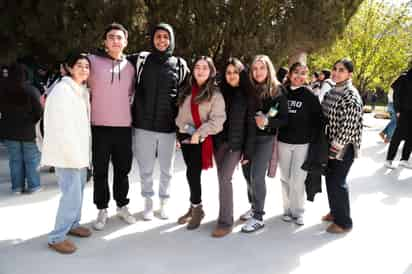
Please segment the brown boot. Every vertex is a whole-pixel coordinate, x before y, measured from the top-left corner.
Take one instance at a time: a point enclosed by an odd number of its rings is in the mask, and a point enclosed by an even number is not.
[[[336,234],[339,234],[346,233],[351,231],[351,228],[344,228],[334,223],[331,224],[331,226],[330,224],[326,230],[328,233]]]
[[[85,227],[79,226],[79,227],[72,229],[68,232],[68,234],[73,236],[85,238],[86,237],[90,237],[92,233],[91,234],[91,230]]]
[[[186,213],[182,216],[178,218],[178,224],[184,224],[186,223],[191,219],[192,215],[192,207],[190,207],[187,213]]]
[[[204,218],[204,212],[202,208],[202,205],[198,205],[200,206],[194,207],[192,209],[192,216],[188,223],[187,228],[189,230],[193,230],[199,227],[200,224],[202,219]]]
[[[327,222],[333,222],[334,220],[334,218],[332,214],[330,213],[328,213],[328,214],[322,217],[321,220]]]
[[[231,233],[232,229],[232,227],[220,227],[218,225],[212,233],[212,237],[218,238],[223,237]]]
[[[70,254],[75,252],[77,248],[76,247],[72,242],[68,240],[64,240],[64,241],[57,243],[52,244],[48,243],[49,247],[50,248],[62,254]]]

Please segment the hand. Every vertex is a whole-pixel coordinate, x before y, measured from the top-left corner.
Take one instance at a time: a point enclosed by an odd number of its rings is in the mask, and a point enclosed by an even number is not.
[[[43,108],[45,107],[46,98],[45,94],[44,94],[40,96],[40,103]]]
[[[264,128],[266,125],[266,121],[267,123],[266,117],[262,116],[264,115],[258,115],[260,116],[255,116],[255,120],[257,127],[262,128]]]
[[[180,149],[181,147],[181,143],[178,141],[176,141],[176,149]]]
[[[331,159],[336,159],[336,157],[339,152],[339,150],[333,146],[332,145],[329,149],[328,158]]]
[[[196,132],[192,135],[191,140],[190,144],[191,143],[192,144],[199,144],[200,140],[200,134],[197,132]]]
[[[245,165],[249,163],[249,160],[241,160],[241,165]]]
[[[400,113],[396,113],[396,117],[399,118],[400,117]]]

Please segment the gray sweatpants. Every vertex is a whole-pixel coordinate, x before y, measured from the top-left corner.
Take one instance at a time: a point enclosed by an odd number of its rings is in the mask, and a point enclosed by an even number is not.
[[[306,158],[309,146],[309,144],[288,144],[279,141],[278,148],[279,158],[280,178],[282,185],[282,190],[284,213],[295,218],[301,217],[304,212],[305,190],[305,180],[307,176],[307,172],[301,168]]]
[[[156,156],[156,152],[159,160],[160,170],[159,197],[162,199],[166,199],[170,197],[170,183],[172,176],[175,153],[176,133],[164,133],[151,131],[140,129],[135,129],[134,142],[135,156],[139,167],[139,171],[141,179],[141,195],[146,198],[154,196],[153,183],[153,173]]]

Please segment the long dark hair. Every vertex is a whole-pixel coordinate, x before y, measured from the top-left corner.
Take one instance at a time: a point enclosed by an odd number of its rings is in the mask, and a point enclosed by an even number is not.
[[[226,77],[226,71],[230,64],[236,69],[239,75],[239,87],[237,87],[240,93],[244,96],[249,100],[255,100],[256,95],[253,91],[253,88],[246,68],[242,62],[238,58],[230,57],[227,61],[222,72],[223,76],[222,80],[220,84],[220,89],[225,99],[225,104],[230,104],[230,98],[233,94],[233,87],[227,82]]]
[[[289,73],[288,71],[286,82],[285,80],[284,86],[286,87],[291,85],[291,81],[290,78],[292,73],[299,67],[306,68],[307,70],[307,65],[300,62],[297,62],[293,63],[289,69]]]
[[[3,79],[2,87],[0,93],[0,105],[2,110],[11,109],[18,109],[26,107],[30,102],[28,94],[25,92],[25,88],[24,86],[27,79],[27,73],[24,65],[19,64],[15,63],[9,67],[9,74],[8,78]]]
[[[227,69],[229,65],[231,65],[235,67],[239,75],[239,85],[240,91],[244,93],[244,95],[250,96],[253,93],[252,88],[253,88],[249,78],[248,71],[247,71],[245,66],[244,65],[239,59],[234,57],[230,57],[227,61],[222,72],[223,75],[222,80],[220,86],[222,90],[223,91],[229,89],[230,89],[231,86],[227,82],[225,74]]]
[[[341,64],[347,69],[349,73],[353,73],[354,71],[354,65],[352,61],[346,58],[341,58],[343,59],[338,60],[334,63],[333,68],[334,69],[336,65],[340,63]]]
[[[211,100],[212,97],[217,88],[216,79],[216,69],[212,59],[206,56],[201,56],[196,59],[193,65],[192,72],[188,83],[181,94],[178,99],[178,105],[181,106],[189,95],[191,95],[192,87],[194,85],[196,85],[196,79],[195,81],[193,70],[197,63],[202,60],[207,62],[208,66],[209,66],[210,72],[208,80],[203,85],[199,87],[199,92],[198,97],[194,98],[194,102],[198,104],[202,103],[202,102]]]

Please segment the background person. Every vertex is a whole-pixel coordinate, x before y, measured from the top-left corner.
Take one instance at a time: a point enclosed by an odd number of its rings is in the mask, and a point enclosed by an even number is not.
[[[40,161],[40,154],[36,142],[36,134],[35,127],[42,115],[42,108],[39,101],[40,95],[39,91],[26,81],[26,73],[24,67],[18,64],[13,64],[9,70],[9,76],[4,80],[0,90],[0,140],[3,140],[8,152],[10,173],[11,177],[11,189],[14,194],[20,194],[23,192],[33,193],[41,190],[40,181],[39,167]]]

